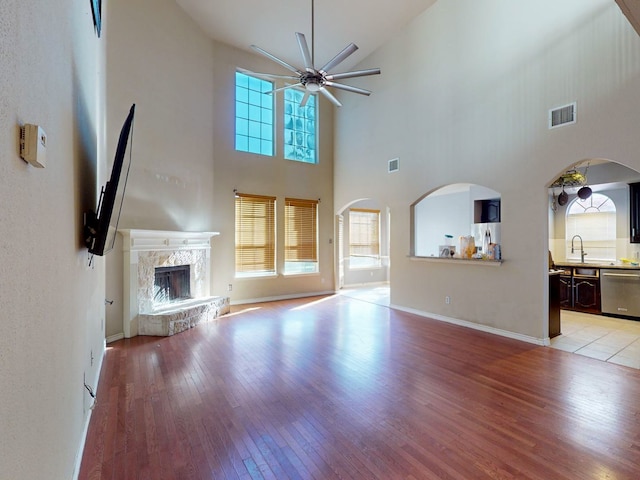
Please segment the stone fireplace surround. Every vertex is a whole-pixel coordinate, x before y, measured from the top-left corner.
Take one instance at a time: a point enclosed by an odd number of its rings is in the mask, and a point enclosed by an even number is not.
[[[210,258],[211,240],[219,232],[186,232],[130,229],[119,231],[123,236],[124,281],[123,290],[124,303],[123,320],[123,329],[125,338],[141,335],[169,336],[188,329],[203,321],[208,321],[229,312],[229,297],[210,296]],[[166,305],[154,305],[154,293],[155,267],[190,265],[190,286],[192,299]]]

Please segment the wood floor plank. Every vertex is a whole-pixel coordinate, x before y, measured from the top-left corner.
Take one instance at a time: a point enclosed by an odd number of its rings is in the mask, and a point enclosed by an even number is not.
[[[640,371],[431,320],[344,296],[329,296],[232,307],[232,314],[169,338],[137,337],[111,343],[103,362],[96,405],[91,418],[79,480],[136,479],[218,480],[437,479],[467,480],[472,479],[589,480],[640,479]]]

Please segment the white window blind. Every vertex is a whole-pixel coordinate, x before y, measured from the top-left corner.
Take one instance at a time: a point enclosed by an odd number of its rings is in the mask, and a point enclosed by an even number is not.
[[[289,198],[285,198],[285,273],[309,273],[318,271],[318,201]]]
[[[236,193],[235,205],[235,241],[236,275],[243,276],[275,274],[275,197]]]
[[[380,211],[369,209],[351,209],[349,212],[349,238],[350,266],[355,268],[364,267],[378,266],[380,261],[380,232],[379,223]]]

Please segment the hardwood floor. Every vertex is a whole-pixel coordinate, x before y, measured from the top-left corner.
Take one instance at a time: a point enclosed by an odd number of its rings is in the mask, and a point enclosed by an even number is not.
[[[79,479],[105,480],[138,479],[495,479],[640,479],[640,371],[549,348],[537,346],[423,318],[345,296],[335,296],[234,307],[231,315],[169,338],[139,337],[110,344],[105,357]]]

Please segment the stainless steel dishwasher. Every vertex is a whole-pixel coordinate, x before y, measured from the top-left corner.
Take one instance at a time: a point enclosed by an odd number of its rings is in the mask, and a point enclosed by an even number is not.
[[[601,269],[600,273],[601,291],[601,305],[602,313],[630,317],[640,317],[640,270],[610,269]]]

